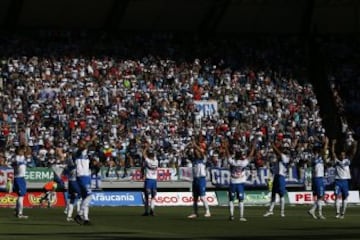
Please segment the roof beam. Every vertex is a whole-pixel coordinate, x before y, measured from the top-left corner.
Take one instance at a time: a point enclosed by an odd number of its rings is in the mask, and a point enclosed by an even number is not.
[[[303,23],[302,30],[303,34],[307,36],[315,32],[312,31],[316,31],[316,26],[313,26],[313,16],[315,4],[315,0],[306,0],[305,2],[303,14],[303,18],[302,23]]]
[[[130,0],[124,0],[120,1],[118,0],[114,0],[112,5],[109,11],[108,17],[104,25],[104,29],[106,29],[109,31],[114,31],[119,25],[125,13],[130,2]]]
[[[198,30],[200,33],[204,34],[208,33],[213,32],[215,31],[219,23],[223,17],[227,9],[231,2],[231,0],[213,0],[211,6],[208,10],[204,15],[203,19],[199,25]]]
[[[9,30],[13,30],[17,28],[18,26],[19,19],[23,5],[24,0],[12,0],[9,5],[8,11],[4,21],[5,28]]]

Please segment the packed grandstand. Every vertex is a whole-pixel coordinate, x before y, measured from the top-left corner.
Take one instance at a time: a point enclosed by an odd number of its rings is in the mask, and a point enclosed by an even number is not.
[[[47,167],[64,162],[72,153],[78,140],[83,138],[88,141],[94,165],[120,170],[122,174],[118,178],[126,177],[126,169],[141,166],[143,142],[150,142],[163,168],[175,168],[192,166],[186,147],[194,137],[205,146],[208,167],[227,167],[222,141],[226,138],[231,144],[231,153],[239,152],[246,154],[252,142],[256,141],[256,153],[251,163],[251,169],[270,168],[276,157],[270,145],[274,141],[291,150],[292,163],[298,170],[298,176],[302,179],[314,146],[322,146],[328,135],[322,120],[321,110],[312,84],[306,76],[306,49],[301,38],[293,37],[255,37],[250,38],[226,37],[200,38],[195,35],[183,36],[167,33],[141,34],[130,34],[117,37],[84,31],[79,33],[68,31],[51,31],[47,30],[25,35],[14,35],[1,38],[0,50],[1,54],[0,76],[1,90],[0,102],[2,166],[9,165],[17,146],[24,145],[28,147],[26,156],[29,167]],[[343,137],[351,148],[360,128],[347,123],[347,115],[343,113]],[[328,81],[334,91],[334,97],[341,112],[341,105],[347,103],[348,108],[356,109],[356,103],[352,104],[337,98],[335,83]],[[334,74],[331,79],[340,78]]]

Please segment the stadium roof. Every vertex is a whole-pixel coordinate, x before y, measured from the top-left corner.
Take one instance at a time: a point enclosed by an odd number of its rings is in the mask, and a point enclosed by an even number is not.
[[[316,29],[318,33],[358,33],[360,28],[360,1],[354,0],[0,0],[0,24],[7,29],[32,28],[62,28],[107,29],[111,31],[147,30],[156,31],[176,31],[218,33],[282,33],[291,34],[306,33],[312,29]]]

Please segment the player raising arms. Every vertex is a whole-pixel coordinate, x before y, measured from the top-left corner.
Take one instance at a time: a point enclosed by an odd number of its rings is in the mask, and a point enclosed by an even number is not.
[[[68,195],[67,197],[68,199],[65,213],[66,213],[67,217],[66,220],[69,221],[73,221],[72,217],[74,209],[74,205],[77,204],[77,210],[78,214],[80,211],[80,207],[81,199],[80,200],[81,193],[79,185],[77,181],[76,172],[76,167],[74,162],[71,156],[69,156],[66,161],[67,163],[65,170],[65,172],[68,178]]]
[[[200,146],[194,139],[190,146],[192,147],[193,151],[192,163],[193,175],[192,189],[193,195],[193,213],[187,217],[190,218],[198,218],[198,202],[199,198],[203,203],[205,208],[205,212],[204,217],[212,217],[210,212],[208,203],[205,196],[206,194],[206,162],[204,153],[205,149]]]
[[[290,162],[290,150],[287,148],[283,148],[282,152],[275,143],[272,143],[272,147],[274,151],[278,156],[277,163],[276,161],[275,166],[273,170],[274,177],[273,178],[273,183],[271,195],[271,201],[269,209],[264,215],[264,217],[267,217],[273,215],[273,210],[275,206],[276,196],[276,194],[279,194],[280,198],[280,215],[281,217],[285,217],[285,201],[284,196],[286,192],[286,183],[285,179],[287,175],[288,171],[288,166]]]
[[[147,216],[150,214],[151,216],[155,216],[154,207],[155,209],[155,199],[157,192],[157,175],[158,177],[157,171],[158,165],[159,163],[154,153],[153,149],[150,149],[150,144],[146,142],[143,150],[144,166],[144,173],[145,177],[144,186],[144,194],[145,200],[144,204],[145,210],[143,216]],[[151,201],[149,201],[150,197],[151,195]],[[150,212],[149,209],[149,204],[150,206]]]
[[[253,144],[250,151],[249,155],[246,155],[246,152],[236,151],[234,159],[231,157],[229,151],[228,143],[226,143],[226,158],[227,156],[230,171],[230,175],[229,198],[229,207],[230,215],[229,220],[234,221],[234,201],[236,197],[239,201],[239,210],[240,216],[239,221],[248,221],[244,216],[244,202],[243,202],[245,194],[244,185],[247,180],[248,174],[247,176],[247,171],[249,167],[250,158],[252,158],[254,154],[255,150],[255,145]]]
[[[323,141],[322,146],[313,146],[313,154],[310,160],[310,162],[312,169],[312,188],[314,200],[314,204],[308,212],[314,219],[325,219],[322,212],[322,207],[324,204],[325,189],[324,180],[324,173],[325,169],[324,165],[326,159],[324,159],[325,153],[328,147],[328,139],[325,135]],[[317,208],[318,212],[318,217],[315,212]]]
[[[76,171],[77,181],[79,185],[82,200],[79,214],[74,218],[77,223],[86,225],[90,225],[89,216],[89,204],[91,200],[91,193],[92,195],[91,186],[91,179],[90,160],[88,154],[87,144],[84,139],[80,139],[78,143],[78,147],[77,151],[75,155],[75,159]]]
[[[18,196],[16,203],[16,217],[22,219],[27,219],[28,217],[29,216],[23,215],[23,210],[24,204],[23,206],[24,197],[27,191],[25,176],[26,172],[25,146],[19,146],[16,150],[16,152],[12,165],[14,169],[14,181],[13,190]]]
[[[349,195],[349,182],[351,178],[350,171],[350,165],[356,150],[351,152],[347,156],[347,154],[343,149],[340,153],[340,156],[338,157],[335,151],[336,139],[332,141],[331,151],[332,155],[332,160],[335,167],[335,189],[334,189],[336,197],[335,203],[336,213],[336,218],[340,219],[344,218],[347,206],[347,199]],[[340,199],[342,199],[342,203],[340,203]]]

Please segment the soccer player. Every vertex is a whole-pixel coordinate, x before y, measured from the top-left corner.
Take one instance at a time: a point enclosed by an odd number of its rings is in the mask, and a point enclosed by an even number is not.
[[[54,181],[50,181],[44,184],[46,185],[43,186],[43,190],[44,194],[43,195],[40,199],[39,201],[41,206],[42,206],[44,201],[47,203],[47,207],[49,208],[51,207],[51,203],[54,197],[54,195],[56,191],[57,187],[57,183]]]
[[[63,191],[65,189],[65,185],[64,182],[61,177],[62,177],[64,170],[64,169],[66,165],[62,162],[64,161],[58,161],[52,164],[51,164],[49,168],[53,171],[54,176],[53,180],[56,184],[57,182],[57,187],[59,191]]]
[[[187,217],[190,218],[198,218],[198,202],[199,198],[203,202],[205,210],[204,217],[211,217],[209,206],[205,196],[206,194],[206,162],[204,152],[205,150],[193,140],[191,144],[193,151],[194,156],[192,160],[193,176],[192,188],[193,198],[193,213]]]
[[[244,184],[248,178],[247,171],[249,168],[249,159],[253,157],[255,150],[255,146],[253,145],[248,156],[245,152],[237,151],[235,154],[235,158],[231,158],[228,147],[226,147],[226,155],[228,159],[228,162],[230,170],[230,175],[229,198],[229,207],[230,215],[229,220],[234,221],[234,200],[237,198],[239,201],[239,210],[240,216],[239,221],[248,221],[244,216],[244,202],[243,202],[245,194],[244,191]]]
[[[25,178],[26,168],[25,149],[22,145],[16,149],[15,159],[12,163],[12,165],[14,169],[14,181],[13,190],[18,196],[16,203],[16,217],[22,219],[26,219],[29,217],[25,215],[23,215],[23,203],[24,197],[27,191],[26,181]]]
[[[82,200],[80,208],[80,212],[75,216],[74,220],[79,224],[87,225],[91,225],[89,218],[89,204],[91,200],[91,196],[92,192],[91,187],[91,179],[90,160],[88,155],[87,142],[83,139],[79,139],[78,148],[75,154],[75,161],[77,181],[79,185]]]
[[[309,209],[308,214],[312,216],[315,219],[325,219],[325,217],[322,212],[322,207],[324,204],[325,187],[324,184],[324,164],[325,160],[323,157],[327,148],[328,148],[328,138],[324,136],[324,142],[322,147],[320,146],[314,146],[313,149],[313,154],[311,158],[312,176],[312,187],[313,193],[314,203],[310,210]],[[316,216],[316,212],[315,214],[316,208],[318,211],[318,216]]]
[[[272,144],[272,148],[273,148],[275,153],[278,155],[278,159],[273,170],[274,177],[273,178],[273,185],[271,195],[271,201],[269,209],[263,216],[266,217],[273,215],[273,210],[275,206],[276,196],[276,194],[279,194],[280,198],[280,215],[281,217],[285,217],[285,201],[284,196],[286,192],[286,183],[285,179],[287,175],[288,171],[288,167],[290,160],[290,151],[288,148],[284,148],[284,146],[282,152],[273,142]]]
[[[154,207],[155,209],[155,199],[157,192],[157,175],[158,177],[157,171],[158,165],[159,163],[152,149],[149,148],[149,143],[145,143],[145,146],[143,150],[144,166],[144,174],[145,178],[144,185],[144,194],[145,200],[144,204],[145,210],[143,216],[147,216],[150,214],[151,216],[155,216]],[[149,201],[150,197],[151,195],[151,201]],[[150,206],[150,212],[149,209],[149,204]]]
[[[331,150],[333,163],[335,167],[335,187],[334,192],[336,196],[335,204],[336,212],[336,218],[340,219],[344,218],[347,206],[347,200],[349,193],[349,182],[351,178],[350,172],[350,168],[351,160],[355,152],[354,151],[347,156],[346,151],[341,151],[340,156],[337,156],[335,150],[336,140],[335,138],[332,142]],[[340,203],[340,199],[343,201]]]
[[[80,210],[81,198],[80,200],[81,193],[79,185],[77,181],[76,174],[76,167],[74,161],[73,161],[70,156],[67,161],[67,165],[65,169],[65,172],[68,177],[68,194],[67,199],[68,197],[65,213],[67,216],[66,220],[68,221],[72,221],[73,219],[72,217],[74,209],[74,206],[76,203],[77,207],[77,211],[79,214]]]

